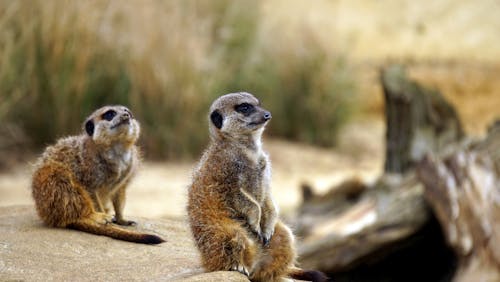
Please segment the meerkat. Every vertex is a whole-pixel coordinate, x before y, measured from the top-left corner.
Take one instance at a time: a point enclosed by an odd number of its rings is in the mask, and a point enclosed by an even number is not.
[[[305,271],[295,266],[296,254],[294,247],[294,237],[290,229],[278,218],[278,210],[272,196],[270,187],[271,165],[268,155],[263,151],[261,139],[265,126],[271,118],[271,113],[260,106],[260,101],[248,92],[226,94],[216,99],[210,107],[209,121],[210,143],[193,174],[192,182],[189,187],[187,209],[190,226],[195,242],[201,254],[202,264],[207,271],[215,271],[222,270],[237,271],[246,275],[253,281],[280,281],[289,278],[317,281],[326,281],[326,276],[319,271]]]
[[[134,175],[140,161],[139,150],[135,144],[140,134],[140,125],[129,110],[123,106],[105,106],[95,111],[85,120],[82,134],[60,139],[55,145],[47,147],[37,163],[32,179],[32,194],[38,215],[46,225],[53,227],[64,227],[132,242],[148,244],[158,244],[165,241],[156,235],[145,234],[121,228],[112,223],[125,226],[134,225],[135,222],[124,219],[123,212],[125,201],[125,191],[130,179]],[[107,213],[109,201],[113,205],[115,213],[114,217]]]

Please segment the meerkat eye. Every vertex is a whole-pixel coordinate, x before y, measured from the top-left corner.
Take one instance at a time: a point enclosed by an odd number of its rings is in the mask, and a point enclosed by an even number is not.
[[[104,119],[108,121],[111,121],[116,115],[117,114],[116,111],[112,110],[110,110],[106,111],[103,115],[102,113],[102,119]]]
[[[241,103],[243,104],[238,105],[235,107],[235,111],[236,111],[243,114],[249,114],[254,111],[254,106],[250,104],[246,103]]]

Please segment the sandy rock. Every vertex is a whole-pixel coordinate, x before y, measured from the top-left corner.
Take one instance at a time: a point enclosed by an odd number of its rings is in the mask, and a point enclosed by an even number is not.
[[[9,207],[0,207],[0,281],[10,280],[43,281],[55,280],[60,281],[180,281],[188,282],[203,281],[249,281],[243,275],[233,272],[224,272],[204,273],[199,262],[199,256],[192,241],[186,222],[180,219],[158,219],[152,220],[141,218],[130,218],[138,222],[137,229],[164,237],[168,242],[154,246],[125,242],[102,236],[93,235],[78,231],[45,227],[37,217],[33,206],[11,206]]]

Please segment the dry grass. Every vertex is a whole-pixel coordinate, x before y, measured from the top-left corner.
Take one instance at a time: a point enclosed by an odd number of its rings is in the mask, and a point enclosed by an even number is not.
[[[349,69],[334,50],[327,49],[307,33],[296,32],[309,29],[308,23],[297,24],[294,31],[301,36],[290,38],[283,37],[277,42],[274,36],[266,31],[263,2],[235,1],[222,0],[209,2],[191,1],[90,1],[37,0],[33,1],[8,1],[0,3],[0,94],[0,120],[23,129],[34,145],[43,146],[61,135],[74,134],[85,116],[95,108],[110,103],[128,104],[143,123],[143,143],[147,155],[159,158],[179,158],[197,155],[207,141],[206,117],[208,105],[216,96],[230,92],[245,90],[253,92],[260,97],[281,123],[269,129],[272,135],[324,145],[334,144],[338,128],[348,115],[350,106],[348,99],[354,89],[349,76]],[[296,42],[308,42],[306,49]],[[305,110],[298,111],[300,105],[305,105]]]
[[[14,144],[42,147],[62,135],[76,133],[83,118],[95,108],[107,103],[122,103],[130,106],[143,123],[143,144],[147,155],[159,158],[179,158],[196,156],[207,141],[206,126],[206,109],[213,97],[230,92],[244,90],[254,92],[273,113],[274,118],[268,131],[271,135],[328,146],[334,144],[340,127],[350,115],[356,92],[362,92],[363,111],[381,116],[383,103],[375,69],[391,60],[409,62],[411,75],[423,82],[440,88],[458,108],[467,130],[474,133],[483,131],[486,124],[499,114],[496,81],[500,56],[499,41],[496,32],[500,26],[497,1],[486,0],[477,5],[469,1],[427,1],[423,4],[410,1],[366,0],[340,1],[319,0],[315,1],[237,1],[221,0],[208,2],[191,0],[181,1],[90,1],[37,0],[33,1],[5,1],[0,3],[0,128],[4,138],[0,138],[0,150],[9,150],[13,142],[2,142],[24,136]],[[348,50],[347,57],[342,56],[341,50]]]

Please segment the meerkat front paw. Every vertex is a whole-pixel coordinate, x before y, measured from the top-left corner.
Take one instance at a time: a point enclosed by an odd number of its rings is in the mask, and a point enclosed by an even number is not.
[[[112,220],[112,222],[119,225],[128,226],[134,226],[138,224],[134,221],[122,219],[123,218],[118,219],[115,217],[113,217]]]
[[[230,270],[232,271],[236,271],[241,273],[247,276],[249,276],[249,272],[246,267],[238,263],[235,263],[231,268]]]
[[[251,231],[260,239],[262,239],[262,230],[260,224],[261,226],[261,212],[260,208],[256,208],[258,209],[251,210],[248,215],[247,218],[247,224],[248,224]]]
[[[262,225],[262,241],[263,245],[267,247],[268,246],[275,231],[276,220],[277,216],[270,216],[272,217],[267,217],[263,220]]]
[[[114,218],[110,215],[103,213],[95,213],[92,217],[93,220],[100,224],[108,224],[112,223],[113,219]]]
[[[274,233],[274,226],[269,227],[271,228],[267,228],[263,230],[262,237],[262,242],[264,246],[268,246]]]
[[[259,241],[263,241],[263,234],[260,225],[256,224],[251,224],[249,221],[249,227],[252,233],[257,237]]]

